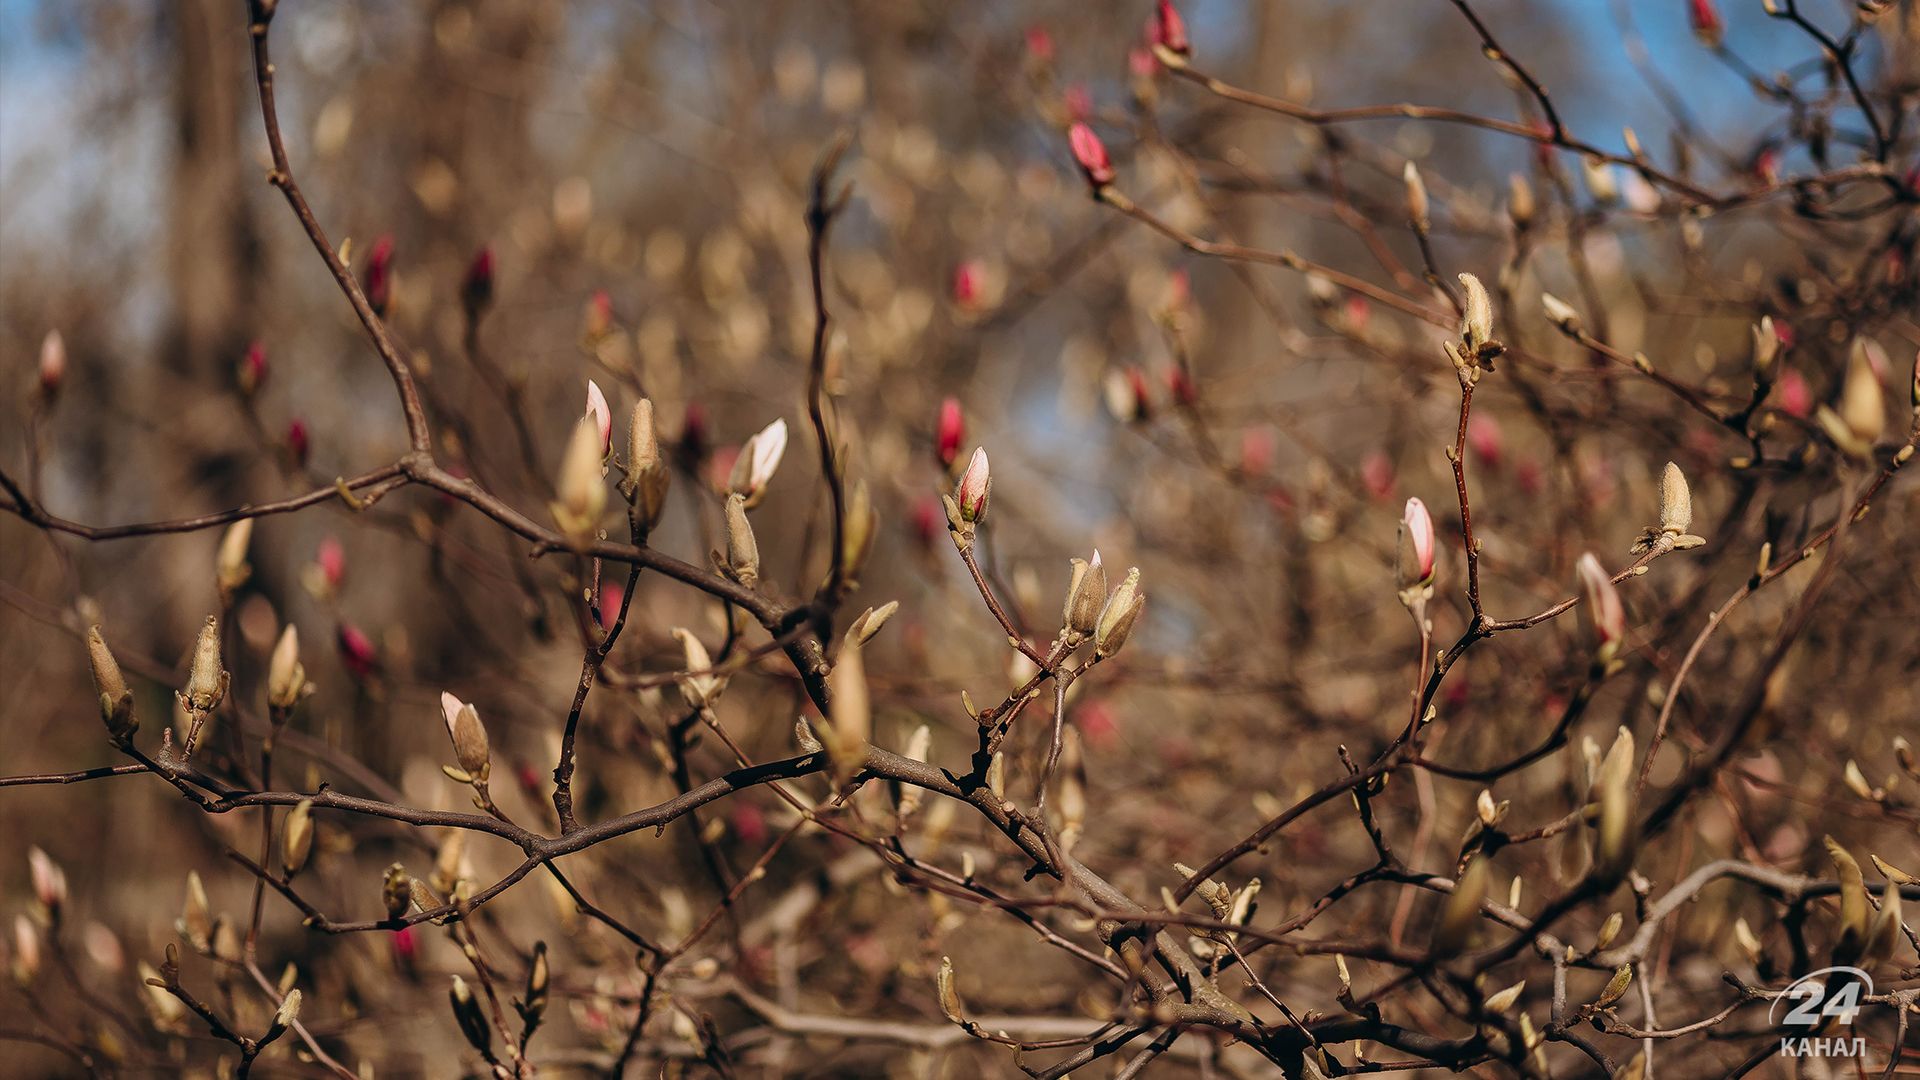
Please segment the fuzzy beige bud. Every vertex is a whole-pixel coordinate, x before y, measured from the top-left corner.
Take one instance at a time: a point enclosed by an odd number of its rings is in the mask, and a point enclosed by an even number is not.
[[[463,702],[453,694],[443,691],[440,699],[443,717],[459,766],[474,782],[483,783],[488,779],[490,768],[490,749],[487,733],[474,705]]]
[[[575,551],[584,551],[598,539],[598,525],[606,505],[606,488],[602,471],[602,440],[596,425],[589,417],[576,423],[564,453],[556,487],[557,498],[550,504],[550,511],[564,539]]]
[[[216,556],[216,582],[221,596],[229,600],[252,575],[252,568],[247,559],[253,528],[253,518],[243,518],[232,523],[224,533]]]
[[[184,692],[185,703],[193,711],[203,713],[211,711],[224,699],[229,679],[228,673],[222,668],[220,639],[217,616],[208,616],[198,636],[191,666],[188,684]]]
[[[872,729],[870,693],[865,674],[861,647],[849,641],[843,647],[827,680],[831,698],[831,723],[823,730],[837,784],[846,785],[865,762]]]
[[[643,535],[651,531],[663,514],[672,474],[660,452],[655,428],[653,404],[650,400],[642,398],[633,407],[630,422],[626,474],[620,486],[623,494],[633,506],[635,518]]]
[[[682,696],[689,707],[697,710],[711,707],[725,684],[723,677],[712,672],[713,663],[708,652],[698,638],[685,628],[674,628],[670,634],[682,643],[684,656],[684,672],[677,680]]]
[[[1543,292],[1541,296],[1542,307],[1549,321],[1562,332],[1570,336],[1576,335],[1581,331],[1582,325],[1578,312],[1569,304],[1553,294]]]
[[[129,739],[138,728],[138,722],[133,712],[133,696],[126,683],[115,658],[105,642],[98,626],[89,628],[87,639],[90,668],[99,699],[102,718],[115,742]]]
[[[1854,457],[1867,458],[1885,428],[1885,394],[1879,378],[1873,368],[1865,342],[1855,341],[1838,402],[1833,406],[1822,406],[1816,416],[1822,428],[1842,451]]]
[[[1123,647],[1142,611],[1146,598],[1139,590],[1140,570],[1136,567],[1130,569],[1120,586],[1114,589],[1100,612],[1095,628],[1096,656],[1101,659],[1114,655]]]
[[[1463,870],[1443,906],[1432,933],[1431,952],[1437,959],[1457,955],[1468,947],[1476,928],[1489,884],[1489,860],[1483,855],[1475,855]]]
[[[382,883],[382,901],[389,920],[398,920],[406,914],[412,901],[412,879],[401,863],[396,862],[390,865],[384,873]]]
[[[1099,552],[1095,550],[1091,562],[1075,558],[1071,560],[1071,577],[1063,614],[1063,626],[1072,632],[1084,635],[1093,632],[1107,596],[1106,576]]]
[[[760,558],[756,540],[746,512],[746,498],[735,492],[726,498],[724,521],[726,546],[723,560],[723,567],[727,575],[746,588],[752,589],[759,580]]]
[[[281,862],[284,875],[290,879],[304,868],[311,856],[314,835],[311,813],[314,804],[312,799],[308,798],[299,801],[288,815],[282,835]]]
[[[1693,516],[1689,485],[1683,473],[1677,464],[1671,461],[1666,464],[1660,483],[1660,529],[1668,533],[1681,534],[1687,533],[1692,524]]]
[[[1464,310],[1460,330],[1461,338],[1470,354],[1476,354],[1493,340],[1493,314],[1489,294],[1482,282],[1472,273],[1460,273],[1458,278],[1465,292]]]
[[[868,608],[849,625],[847,638],[857,645],[864,645],[876,635],[899,609],[899,600],[886,602],[878,608]]]
[[[1403,168],[1403,178],[1409,222],[1418,233],[1425,235],[1430,229],[1430,203],[1426,187],[1417,166],[1410,159]]]

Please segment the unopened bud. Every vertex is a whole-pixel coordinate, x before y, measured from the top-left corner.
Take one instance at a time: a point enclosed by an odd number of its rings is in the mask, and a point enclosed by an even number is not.
[[[1179,57],[1185,57],[1191,53],[1190,40],[1182,18],[1170,0],[1159,0],[1152,30],[1152,43]]]
[[[1488,997],[1485,1003],[1486,1010],[1491,1013],[1504,1015],[1512,1008],[1527,985],[1524,979]]]
[[[1763,316],[1759,323],[1752,327],[1752,365],[1756,382],[1764,384],[1772,381],[1783,343],[1776,332],[1771,316]]]
[[[589,379],[587,383],[584,418],[592,421],[600,436],[602,458],[611,452],[612,418],[610,408],[603,392],[594,380]]]
[[[13,945],[11,961],[11,974],[17,985],[27,989],[35,980],[42,966],[42,954],[39,930],[25,914],[16,914],[13,925]]]
[[[1107,595],[1106,577],[1100,554],[1096,549],[1090,562],[1076,558],[1071,560],[1072,572],[1063,615],[1063,624],[1068,630],[1084,635],[1093,632]]]
[[[210,949],[213,930],[213,919],[209,899],[202,880],[196,871],[189,871],[186,881],[186,895],[181,915],[176,928],[195,950],[204,953]]]
[[[877,514],[873,506],[869,489],[864,479],[854,485],[848,496],[843,527],[842,548],[842,568],[848,578],[854,578],[864,566],[872,551],[878,528]]]
[[[712,672],[713,663],[708,652],[698,638],[685,628],[674,628],[670,633],[683,644],[685,673],[677,681],[683,698],[689,707],[697,710],[710,707],[724,685],[723,679]]]
[[[253,518],[241,518],[230,525],[224,533],[217,552],[216,565],[216,583],[222,597],[230,600],[236,591],[251,577],[252,568],[247,560],[253,526]]]
[[[1869,930],[1870,909],[1861,868],[1850,852],[1828,835],[1823,843],[1835,867],[1840,886],[1840,928],[1839,939],[1834,948],[1835,963],[1847,963],[1859,957],[1866,943]]]
[[[406,914],[412,901],[412,880],[402,864],[396,862],[390,865],[384,873],[382,884],[382,900],[389,920],[398,920]]]
[[[442,691],[441,702],[444,719],[459,767],[475,782],[486,782],[490,771],[490,749],[487,733],[474,705],[465,703],[449,692]]]
[[[1430,229],[1430,203],[1426,187],[1417,166],[1410,160],[1404,165],[1403,178],[1409,220],[1415,230],[1424,236]]]
[[[87,643],[92,677],[98,694],[102,718],[112,738],[116,741],[128,740],[139,726],[133,711],[133,696],[126,684],[116,661],[101,634],[98,625],[89,629]]]
[[[48,331],[42,342],[38,360],[38,381],[41,392],[49,399],[57,394],[65,378],[67,366],[67,353],[62,334],[57,329]]]
[[[460,294],[469,321],[477,318],[490,306],[494,293],[494,258],[490,248],[483,247],[473,258],[463,279]]]
[[[1724,24],[1713,0],[1689,0],[1689,22],[1694,35],[1707,47],[1711,49],[1720,47],[1724,32]]]
[[[728,490],[745,498],[747,510],[757,506],[764,496],[773,475],[782,460],[788,441],[788,430],[784,419],[777,419],[743,443],[736,459],[729,479]]]
[[[1094,131],[1084,122],[1075,122],[1069,130],[1070,147],[1075,160],[1096,195],[1115,180],[1115,174],[1105,146]]]
[[[1634,780],[1637,762],[1631,730],[1622,726],[1603,760],[1596,783],[1599,804],[1598,845],[1594,874],[1602,880],[1616,881],[1630,869],[1635,852],[1637,823],[1635,816]]]
[[[965,1026],[964,1007],[956,989],[953,965],[949,957],[943,956],[936,978],[937,994],[943,1013],[950,1022]]]
[[[727,497],[724,516],[725,536],[725,549],[723,567],[728,576],[747,588],[752,589],[758,582],[760,558],[756,540],[747,516],[745,497],[735,492]]]
[[[304,668],[300,661],[297,628],[289,622],[278,640],[270,660],[268,683],[269,704],[278,709],[289,709],[298,703],[306,688],[306,678]]]
[[[450,1002],[459,1027],[471,1046],[484,1054],[490,1055],[491,1037],[491,1028],[479,1003],[461,976],[455,975],[451,979]]]
[[[218,622],[216,616],[209,616],[204,623],[197,640],[184,699],[190,709],[203,713],[214,709],[224,697],[229,679],[228,673],[222,668]]]
[[[1407,500],[1401,521],[1400,540],[1399,578],[1402,589],[1414,589],[1432,585],[1435,575],[1435,531],[1430,514],[1422,501],[1416,497]]]
[[[1832,407],[1823,406],[1817,415],[1822,428],[1843,451],[1855,457],[1867,457],[1885,427],[1884,392],[1879,378],[1873,369],[1864,341],[1856,341],[1838,402]]]
[[[1595,556],[1588,552],[1580,557],[1577,567],[1583,593],[1583,620],[1587,626],[1597,662],[1602,665],[1609,663],[1617,653],[1625,634],[1625,616],[1623,604],[1616,587]]]
[[[1529,227],[1536,214],[1537,206],[1532,187],[1528,179],[1522,173],[1512,173],[1509,178],[1508,213],[1516,228],[1523,231]]]
[[[991,483],[989,459],[984,447],[978,447],[974,452],[966,469],[959,480],[953,497],[962,521],[968,524],[975,524],[982,520],[987,508]]]
[[[1462,339],[1470,353],[1475,354],[1492,341],[1492,330],[1493,316],[1489,294],[1480,280],[1473,274],[1463,273],[1458,275],[1465,293],[1464,311],[1460,331]]]
[[[1567,303],[1551,293],[1542,293],[1541,300],[1544,311],[1549,321],[1564,333],[1571,336],[1580,333],[1582,326],[1581,320],[1577,312]]]
[[[520,1006],[521,1016],[531,1024],[536,1023],[543,1017],[548,1004],[550,984],[550,969],[547,946],[543,940],[535,944],[533,961],[529,970],[524,1001]]]
[[[950,468],[956,459],[964,439],[965,421],[960,403],[956,398],[948,397],[942,401],[938,415],[936,433],[936,455],[942,466]]]
[[[1430,949],[1435,958],[1444,958],[1457,955],[1468,947],[1476,928],[1489,883],[1488,859],[1483,855],[1474,855],[1460,875],[1442,908],[1432,934]]]
[[[43,850],[37,846],[31,846],[28,851],[30,878],[35,897],[42,909],[47,913],[49,921],[57,925],[68,895],[67,881],[63,869]]]
[[[363,279],[362,287],[369,305],[376,314],[384,317],[391,303],[393,272],[394,240],[390,235],[383,235],[377,239],[372,248]]]
[[[269,1033],[277,1033],[286,1029],[298,1022],[302,1004],[302,992],[296,988],[288,991],[276,1010]]]
[[[842,649],[827,680],[831,699],[831,722],[824,731],[835,778],[840,785],[848,783],[865,762],[872,730],[870,693],[865,674],[861,647],[849,641]]]
[[[598,524],[605,507],[606,491],[602,470],[602,440],[595,423],[583,420],[575,425],[563,457],[556,490],[557,498],[549,505],[552,515],[567,543],[576,551],[585,551],[598,537]]]
[[[634,507],[636,520],[643,535],[651,531],[663,514],[672,473],[661,456],[655,429],[653,404],[643,397],[635,405],[631,414],[628,445],[627,474],[620,486],[623,494]]]
[[[290,879],[305,867],[310,857],[313,844],[313,826],[311,814],[313,799],[301,799],[287,816],[283,833],[281,858],[284,875]]]
[[[1610,205],[1618,201],[1619,189],[1611,163],[1597,158],[1590,157],[1582,159],[1583,173],[1586,186],[1596,202],[1603,205]]]
[[[850,624],[847,633],[848,639],[858,645],[864,645],[874,637],[899,608],[898,600],[888,602],[878,608],[868,608]]]
[[[1675,462],[1667,462],[1660,483],[1661,506],[1659,528],[1666,533],[1685,534],[1691,527],[1693,515],[1689,486],[1683,473]]]
[[[1146,598],[1139,590],[1140,570],[1135,567],[1130,568],[1124,580],[1109,596],[1098,617],[1095,628],[1096,657],[1104,659],[1117,653],[1123,647],[1143,609]]]

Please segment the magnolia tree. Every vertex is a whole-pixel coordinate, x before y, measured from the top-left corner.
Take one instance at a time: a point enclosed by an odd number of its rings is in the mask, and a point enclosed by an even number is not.
[[[1427,1069],[1532,1076],[1895,1075],[1917,1001],[1902,892],[1920,886],[1910,725],[1920,713],[1920,504],[1905,476],[1920,428],[1917,288],[1920,8],[1765,0],[1729,29],[1712,0],[1617,6],[1618,32],[1672,146],[1592,130],[1516,42],[1560,35],[1548,5],[1437,4],[1420,63],[1506,81],[1483,109],[1441,84],[1420,100],[1321,107],[1303,76],[1273,94],[1241,85],[1194,44],[1228,36],[1161,0],[1131,43],[1098,33],[869,12],[864,67],[780,46],[719,28],[703,47],[731,71],[733,130],[710,145],[724,177],[649,206],[587,159],[536,197],[463,173],[438,122],[395,139],[423,225],[350,200],[371,87],[283,110],[281,52],[337,56],[341,25],[255,0],[209,32],[216,57],[248,51],[266,195],[234,204],[285,263],[225,359],[132,384],[106,333],[83,319],[22,348],[2,488],[8,756],[7,1056],[29,1074],[1342,1076]],[[915,79],[966,54],[1027,138],[920,121]],[[443,6],[423,34],[451,59],[557,48],[553,23]],[[1705,124],[1697,101],[1715,78],[1758,96],[1755,123]],[[507,221],[476,256],[444,226],[469,201]],[[1657,10],[1687,65],[1656,64],[1629,16]],[[610,21],[605,44],[648,49],[658,24]],[[551,313],[584,311],[574,346]]]

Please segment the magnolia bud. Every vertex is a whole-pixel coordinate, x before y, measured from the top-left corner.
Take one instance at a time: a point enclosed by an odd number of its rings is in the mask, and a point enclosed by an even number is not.
[[[38,382],[42,393],[49,398],[57,394],[64,380],[67,366],[67,353],[61,333],[57,329],[48,331],[43,339],[39,355],[38,368]]]
[[[642,398],[635,405],[631,414],[626,477],[620,485],[623,493],[634,508],[635,519],[642,534],[648,533],[657,524],[664,511],[671,473],[660,453],[654,426],[654,410],[650,400]]]
[[[382,890],[382,900],[389,920],[398,920],[406,914],[412,901],[412,880],[402,864],[397,862],[390,865],[383,875]]]
[[[1859,958],[1866,943],[1870,926],[1870,907],[1860,866],[1850,852],[1828,835],[1824,840],[1824,845],[1835,866],[1840,886],[1840,934],[1833,951],[1835,962],[1844,964]]]
[[[181,915],[176,928],[195,950],[204,953],[210,950],[214,924],[209,899],[202,880],[196,871],[189,871],[186,881],[186,894]]]
[[[473,1048],[491,1057],[491,1028],[479,1003],[463,979],[456,974],[451,980],[450,997],[452,1009],[463,1035]]]
[[[278,1007],[269,1029],[269,1036],[277,1035],[298,1021],[302,1003],[302,992],[296,988],[288,991]]]
[[[845,786],[865,762],[872,730],[870,693],[865,675],[861,646],[849,641],[842,649],[828,677],[828,685],[831,697],[831,724],[823,731],[837,784]]]
[[[222,668],[218,622],[216,616],[208,616],[200,632],[193,657],[188,684],[184,692],[184,698],[188,707],[195,712],[205,713],[215,708],[225,696],[229,678],[228,673]]]
[[[1637,762],[1631,730],[1622,726],[1602,763],[1596,782],[1599,803],[1598,842],[1593,874],[1602,881],[1616,881],[1631,868],[1634,853],[1637,822],[1635,815],[1634,781]]]
[[[1460,875],[1446,901],[1433,930],[1430,945],[1432,955],[1438,959],[1458,955],[1468,946],[1478,921],[1489,883],[1489,861],[1485,855],[1475,855]]]
[[[1521,173],[1512,173],[1509,178],[1508,214],[1518,230],[1524,230],[1530,225],[1536,213],[1536,202],[1530,181]]]
[[[684,654],[684,673],[677,681],[684,699],[689,707],[697,710],[710,707],[724,685],[724,680],[712,672],[713,662],[703,644],[689,631],[683,628],[674,628],[671,635],[682,642]]]
[[[1143,609],[1146,597],[1139,590],[1140,570],[1135,567],[1130,568],[1124,580],[1111,594],[1102,608],[1095,626],[1096,657],[1104,659],[1115,654],[1123,647]]]
[[[1616,203],[1620,194],[1612,165],[1604,160],[1589,157],[1583,159],[1583,172],[1586,185],[1595,202],[1605,205]]]
[[[311,815],[313,799],[301,799],[288,814],[283,832],[281,857],[283,873],[290,879],[306,865],[311,854],[313,839],[313,827]]]
[[[1605,666],[1617,653],[1625,634],[1625,613],[1617,588],[1594,555],[1586,552],[1578,561],[1577,568],[1583,592],[1583,618],[1593,645],[1597,662]]]
[[[1430,515],[1422,500],[1416,497],[1408,500],[1405,506],[1401,526],[1400,561],[1399,573],[1401,588],[1408,589],[1432,585],[1435,574],[1435,533]]]
[[[252,396],[264,382],[267,374],[267,361],[263,344],[256,341],[250,344],[237,368],[236,377],[238,386],[243,396]]]
[[[535,943],[533,960],[529,970],[524,1000],[519,1006],[519,1011],[530,1027],[538,1022],[545,1012],[548,1004],[550,983],[550,968],[546,943],[540,941]]]
[[[299,658],[298,632],[290,622],[284,629],[271,655],[268,682],[268,704],[278,709],[289,709],[298,703],[306,688],[305,672]]]
[[[1752,327],[1752,365],[1756,383],[1771,383],[1783,342],[1776,332],[1771,316],[1763,316],[1759,323]]]
[[[756,539],[747,517],[745,497],[735,492],[727,497],[725,508],[725,550],[723,565],[727,575],[747,588],[752,588],[758,583],[759,569],[759,554]]]
[[[1462,273],[1457,276],[1465,291],[1464,310],[1460,333],[1469,352],[1477,354],[1480,349],[1492,341],[1492,324],[1493,318],[1490,299],[1487,290],[1477,277],[1469,273]]]
[[[975,524],[982,520],[986,511],[990,492],[991,481],[989,459],[984,447],[978,447],[974,452],[956,487],[953,497],[962,523]]]
[[[756,507],[764,496],[771,479],[780,464],[788,442],[788,430],[784,419],[777,419],[743,443],[735,460],[728,484],[728,491],[745,497],[747,510]]]
[[[936,434],[936,454],[942,466],[950,468],[956,459],[964,438],[965,426],[964,417],[960,404],[956,398],[949,397],[943,400],[939,410]]]
[[[113,740],[118,742],[128,740],[138,728],[138,722],[133,713],[133,697],[124,680],[116,660],[102,637],[98,625],[89,629],[87,641],[92,677],[98,694],[102,718]]]
[[[1090,562],[1076,558],[1071,560],[1071,578],[1063,615],[1063,625],[1072,632],[1083,635],[1093,632],[1107,595],[1106,577],[1100,554],[1096,549]]]
[[[37,846],[31,846],[28,851],[30,878],[35,898],[48,915],[49,921],[57,925],[68,894],[67,882],[62,868],[43,850]]]
[[[1184,57],[1191,53],[1191,44],[1182,18],[1170,0],[1159,0],[1152,30],[1152,44],[1163,48],[1177,56]]]
[[[42,957],[39,931],[25,914],[17,914],[13,924],[13,954],[11,960],[11,974],[17,984],[24,989],[34,981],[40,970]]]
[[[1578,313],[1567,303],[1551,293],[1542,293],[1541,300],[1544,311],[1549,321],[1564,333],[1570,335],[1577,335],[1581,330],[1582,324]]]
[[[1885,428],[1884,392],[1879,377],[1874,370],[1864,340],[1856,340],[1839,400],[1834,407],[1822,407],[1817,416],[1823,429],[1844,452],[1857,457],[1867,457]]]
[[[1891,880],[1882,892],[1882,903],[1868,929],[1861,959],[1862,964],[1870,965],[1886,959],[1897,949],[1903,934],[1902,901],[1900,883]]]
[[[442,691],[441,700],[443,715],[459,767],[475,782],[485,782],[490,772],[490,753],[487,733],[475,707],[471,704],[462,702],[450,692]]]
[[[389,308],[392,290],[394,241],[390,235],[383,235],[376,240],[371,251],[363,280],[363,291],[372,310],[378,315],[384,316]]]
[[[1403,178],[1409,220],[1415,230],[1424,236],[1430,229],[1430,203],[1426,187],[1417,166],[1410,160],[1404,165]]]
[[[964,1008],[954,984],[954,969],[950,957],[943,956],[936,978],[937,995],[944,1015],[953,1023],[965,1026]]]
[[[590,379],[587,383],[585,411],[584,417],[593,422],[601,440],[601,452],[603,459],[611,452],[612,418],[609,406],[604,394],[595,381]]]
[[[477,319],[490,305],[494,292],[494,259],[490,248],[483,247],[476,254],[470,264],[462,283],[460,293],[463,306],[469,320]]]
[[[606,491],[602,470],[602,438],[594,422],[583,420],[575,425],[564,455],[556,489],[557,497],[550,505],[552,515],[567,543],[576,551],[586,551],[598,537],[598,524],[605,507]]]
[[[1713,0],[1689,0],[1689,23],[1694,34],[1706,47],[1717,49],[1721,43],[1724,31],[1722,20]]]
[[[1070,147],[1074,158],[1096,195],[1114,181],[1116,175],[1111,164],[1106,148],[1097,135],[1085,122],[1075,122],[1069,130]]]
[[[873,506],[867,483],[863,479],[854,485],[848,497],[843,528],[842,563],[844,573],[850,578],[856,575],[865,564],[871,552],[877,532],[877,514]]]
[[[873,638],[899,608],[899,601],[890,601],[878,608],[868,608],[849,625],[847,636],[850,641],[857,645],[863,645]]]
[[[230,600],[235,592],[251,577],[252,569],[247,559],[254,519],[243,518],[234,522],[227,528],[217,551],[216,566],[216,583],[222,597]]]
[[[1686,534],[1692,523],[1692,508],[1689,488],[1684,475],[1675,462],[1667,462],[1660,483],[1661,508],[1660,513],[1660,530],[1672,534]]]

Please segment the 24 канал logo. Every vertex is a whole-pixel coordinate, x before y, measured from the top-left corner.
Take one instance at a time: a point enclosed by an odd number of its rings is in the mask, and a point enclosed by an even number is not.
[[[1831,966],[1803,975],[1784,990],[1769,1009],[1769,1021],[1788,1032],[1781,1037],[1780,1054],[1792,1057],[1828,1057],[1862,1059],[1865,1053],[1865,1039],[1846,1034],[1864,1004],[1875,993],[1871,977],[1863,969],[1847,966]]]

